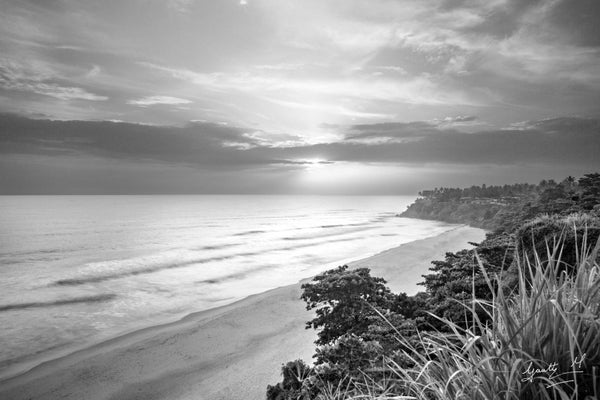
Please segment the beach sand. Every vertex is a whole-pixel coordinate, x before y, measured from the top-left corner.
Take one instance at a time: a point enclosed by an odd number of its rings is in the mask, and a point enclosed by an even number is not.
[[[281,364],[299,358],[310,362],[314,349],[315,331],[303,329],[306,321],[313,317],[299,298],[301,291],[299,283],[265,292],[223,307],[192,314],[177,322],[145,329],[109,340],[61,358],[44,363],[17,377],[0,382],[0,399],[140,399],[249,400],[265,398],[266,386],[280,381]],[[482,241],[485,231],[468,227],[459,227],[438,236],[405,244],[365,259],[350,263],[351,266],[369,266],[373,275],[385,277],[392,291],[413,294],[422,289],[416,284],[427,271],[431,260],[442,259],[445,253],[468,247],[468,241]]]

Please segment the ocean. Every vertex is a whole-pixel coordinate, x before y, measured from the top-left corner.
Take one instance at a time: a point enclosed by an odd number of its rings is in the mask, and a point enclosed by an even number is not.
[[[0,378],[12,375],[46,359],[137,329],[176,320],[190,313],[224,305],[256,293],[295,282],[349,261],[366,257],[400,244],[440,234],[454,227],[444,223],[396,217],[415,199],[410,196],[128,196],[0,196]]]

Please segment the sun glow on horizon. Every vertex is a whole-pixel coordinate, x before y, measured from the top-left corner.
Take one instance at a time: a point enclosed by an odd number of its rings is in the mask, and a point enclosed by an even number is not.
[[[306,159],[302,159],[297,161],[304,164],[305,164],[306,168],[314,170],[315,169],[320,169],[324,167],[325,166],[333,164],[333,162],[331,162],[325,159],[321,158],[310,158]]]
[[[331,162],[320,159],[311,159],[311,163],[298,174],[296,183],[299,189],[306,190],[318,193],[361,192],[372,189],[377,190],[383,187],[388,187],[393,181],[400,185],[403,181],[412,180],[409,168],[400,167],[396,165],[380,164],[369,164],[353,162]]]

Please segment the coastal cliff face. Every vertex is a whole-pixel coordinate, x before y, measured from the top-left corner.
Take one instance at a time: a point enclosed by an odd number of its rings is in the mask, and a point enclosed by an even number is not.
[[[494,222],[498,214],[508,208],[510,204],[486,199],[466,200],[446,201],[442,202],[427,198],[419,198],[406,209],[400,216],[410,218],[415,218],[429,220],[436,220],[445,222],[466,224],[475,227],[485,229],[491,229],[495,227]]]
[[[513,232],[526,221],[541,215],[567,215],[575,213],[600,213],[600,206],[597,201],[600,191],[600,173],[586,174],[579,180],[569,177],[560,182],[545,179],[538,184],[519,184],[499,186],[473,186],[465,189],[445,188],[437,188],[433,190],[426,190],[419,193],[419,198],[399,216],[404,217],[467,224],[471,226],[496,231]]]

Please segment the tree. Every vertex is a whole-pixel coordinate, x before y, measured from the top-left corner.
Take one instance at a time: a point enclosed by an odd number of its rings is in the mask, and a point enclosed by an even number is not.
[[[600,173],[590,173],[592,174],[587,174],[580,178],[579,183],[582,192],[581,195],[581,205],[584,210],[592,210],[595,206],[600,204]]]
[[[360,268],[348,271],[348,266],[344,265],[316,276],[312,283],[302,284],[303,293],[301,298],[307,302],[306,310],[316,309],[316,317],[306,323],[306,328],[321,329],[318,334],[317,345],[325,345],[346,334],[360,335],[367,331],[370,323],[370,317],[376,314],[372,307],[388,311],[396,298],[385,285],[386,281],[382,278],[371,276],[369,268]]]
[[[455,253],[447,252],[444,261],[432,261],[431,273],[423,276],[425,281],[421,284],[427,288],[427,292],[430,296],[427,300],[427,309],[436,316],[445,318],[464,328],[468,328],[472,322],[471,315],[464,305],[470,305],[474,295],[476,299],[492,301],[492,292],[489,287],[488,282],[479,265],[480,260],[489,277],[502,274],[512,264],[514,256],[514,249],[512,236],[505,234],[488,234],[485,240],[481,244],[471,243],[475,248],[469,250],[465,249]],[[424,321],[437,329],[442,329],[446,325],[434,318],[425,316]],[[487,320],[489,316],[480,303],[474,307],[481,321]],[[421,329],[425,328],[424,323],[417,320],[418,327]]]

